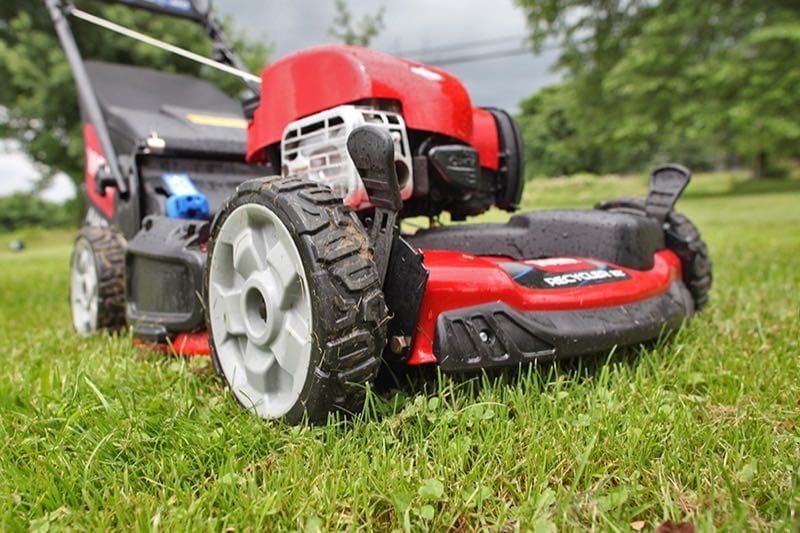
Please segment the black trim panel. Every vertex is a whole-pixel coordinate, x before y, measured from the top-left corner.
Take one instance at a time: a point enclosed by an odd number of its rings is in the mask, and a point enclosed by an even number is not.
[[[178,332],[198,330],[204,326],[203,275],[206,262],[206,252],[200,249],[198,243],[207,241],[209,223],[205,221],[180,220],[161,216],[149,216],[144,219],[142,228],[128,244],[125,262],[127,320],[133,327],[134,336],[148,341],[164,342]]]
[[[630,214],[595,210],[559,209],[525,213],[514,216],[505,224],[472,224],[454,225],[421,230],[405,238],[411,245],[423,249],[462,251],[474,255],[504,256],[519,260],[561,256],[590,258],[637,270],[648,270],[653,267],[654,252],[665,248],[663,231],[658,222],[649,218]]]
[[[533,361],[571,357],[610,350],[615,346],[636,345],[676,330],[693,311],[692,298],[682,281],[676,281],[662,294],[648,299],[620,306],[570,311],[516,311],[503,302],[486,304],[443,313],[437,319],[434,347],[434,352],[443,371],[467,371],[510,366]]]

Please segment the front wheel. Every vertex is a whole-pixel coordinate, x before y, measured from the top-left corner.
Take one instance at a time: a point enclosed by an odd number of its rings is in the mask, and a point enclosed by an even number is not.
[[[241,404],[263,418],[298,423],[306,417],[310,423],[324,423],[329,413],[338,410],[352,414],[361,411],[367,384],[376,377],[386,337],[387,311],[375,265],[369,252],[366,233],[357,218],[330,190],[305,179],[273,177],[244,182],[215,219],[211,232],[206,279],[208,337],[214,365]]]
[[[667,217],[664,227],[665,243],[668,249],[672,250],[680,259],[683,273],[683,280],[693,297],[695,310],[700,311],[707,304],[713,279],[713,268],[708,248],[697,227],[683,214],[672,210]],[[644,200],[636,198],[619,198],[602,202],[595,207],[598,209],[647,216]]]

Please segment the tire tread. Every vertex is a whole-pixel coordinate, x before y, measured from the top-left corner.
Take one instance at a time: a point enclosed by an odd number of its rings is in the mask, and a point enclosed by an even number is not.
[[[692,296],[696,311],[702,310],[708,302],[710,289],[713,283],[713,266],[708,248],[702,237],[698,228],[692,223],[690,219],[681,213],[673,211],[667,216],[665,231],[665,241],[668,248],[675,252],[681,261],[683,273],[683,280]],[[597,209],[635,214],[646,216],[645,204],[644,200],[639,198],[624,197],[603,202],[597,205]]]
[[[115,227],[83,226],[76,240],[83,239],[88,241],[93,252],[98,276],[98,306],[97,329],[114,332],[124,328],[126,324],[126,306],[124,273],[125,275],[125,249],[126,243],[122,234]]]
[[[227,214],[243,203],[256,202],[282,210],[286,216],[280,217],[297,237],[294,243],[313,259],[305,267],[311,289],[312,309],[315,300],[319,301],[312,338],[321,355],[318,367],[309,370],[313,381],[307,397],[300,400],[310,423],[325,423],[330,412],[339,411],[348,414],[360,412],[365,398],[366,386],[374,380],[380,367],[381,356],[386,337],[387,310],[366,234],[357,217],[351,216],[352,211],[326,187],[303,179],[270,177],[244,182],[214,220],[211,233],[213,239]],[[301,419],[291,412],[285,418],[288,423],[298,423]],[[212,358],[216,359],[213,340],[209,329]],[[215,360],[215,369],[220,370],[219,362]]]

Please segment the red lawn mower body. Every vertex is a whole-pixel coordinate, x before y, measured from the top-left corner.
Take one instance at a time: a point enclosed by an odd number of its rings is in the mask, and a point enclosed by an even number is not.
[[[442,212],[457,222],[494,208],[517,212],[525,179],[521,133],[513,117],[502,109],[475,107],[460,80],[442,69],[358,47],[331,44],[300,51],[270,64],[250,86],[256,97],[242,105],[205,81],[183,75],[109,63],[82,61],[65,15],[85,16],[65,0],[46,0],[79,89],[85,125],[87,211],[72,263],[71,299],[75,329],[82,333],[131,327],[135,341],[183,355],[211,355],[215,366],[241,402],[265,418],[323,421],[333,409],[359,410],[366,384],[376,377],[382,361],[402,365],[437,365],[446,372],[471,372],[587,354],[654,340],[671,331],[705,305],[711,284],[711,264],[697,228],[672,208],[691,178],[687,168],[667,164],[652,172],[648,198],[609,201],[587,210],[552,210],[515,214],[504,224],[437,224]],[[125,0],[126,4],[199,22],[208,32],[226,65],[243,68],[224,38],[220,22],[193,2],[170,4]],[[416,216],[430,217],[430,228],[402,234],[400,220]]]
[[[692,298],[684,285],[680,258],[651,235],[653,257],[637,269],[590,257],[577,256],[587,235],[563,233],[560,254],[554,256],[546,247],[519,257],[497,255],[492,246],[464,251],[465,246],[436,238],[433,248],[426,248],[427,230],[420,236],[405,236],[420,255],[426,276],[423,290],[417,292],[418,318],[413,331],[400,331],[395,337],[405,339],[395,351],[409,365],[440,364],[446,359],[453,370],[478,369],[603,350],[621,344],[641,342],[675,328],[695,310]],[[353,46],[329,45],[296,52],[263,69],[261,100],[248,125],[247,158],[250,163],[271,163],[269,153],[275,153],[289,123],[341,105],[380,102],[401,113],[409,130],[440,136],[476,149],[481,168],[496,172],[500,165],[500,135],[495,117],[487,110],[473,106],[465,89],[457,78],[440,69]],[[205,332],[178,332],[165,348],[183,355],[208,355],[209,348]],[[541,326],[527,324],[524,315],[533,313],[551,320],[547,313],[572,313],[567,342],[562,338],[564,331],[543,332]],[[562,279],[562,284],[524,285],[514,275],[519,268]],[[625,319],[627,306],[651,302],[651,323]],[[465,341],[445,348],[436,340],[448,334]],[[531,330],[515,341],[502,329]],[[506,230],[494,224],[489,240],[501,239]],[[466,310],[468,314],[444,325],[443,317]],[[578,227],[593,240],[592,220]],[[480,234],[483,229],[464,225],[467,234]],[[551,225],[544,215],[538,218],[544,232]],[[482,353],[487,352],[471,361],[458,354]],[[536,338],[534,351],[520,347]],[[622,273],[598,278],[598,272]],[[406,300],[408,293],[394,296]],[[88,137],[86,146],[95,146]]]

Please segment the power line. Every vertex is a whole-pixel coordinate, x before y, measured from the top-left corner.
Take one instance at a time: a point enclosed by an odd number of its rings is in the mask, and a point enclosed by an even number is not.
[[[428,63],[437,66],[442,66],[493,59],[509,57],[531,53],[530,49],[526,48],[514,48],[516,49],[503,50],[459,56],[428,59],[420,62]]]
[[[464,55],[426,59],[419,59],[420,62],[438,66],[442,66],[487,60],[498,59],[528,54],[533,55],[532,50],[526,47],[516,48]],[[557,46],[549,46],[541,48],[541,51],[545,51],[557,49]]]
[[[392,55],[401,56],[414,56],[420,54],[426,54],[432,52],[440,52],[473,48],[485,47],[490,45],[499,44],[515,41],[519,42],[530,37],[524,33],[519,35],[497,37],[438,45],[408,50],[393,52]]]

